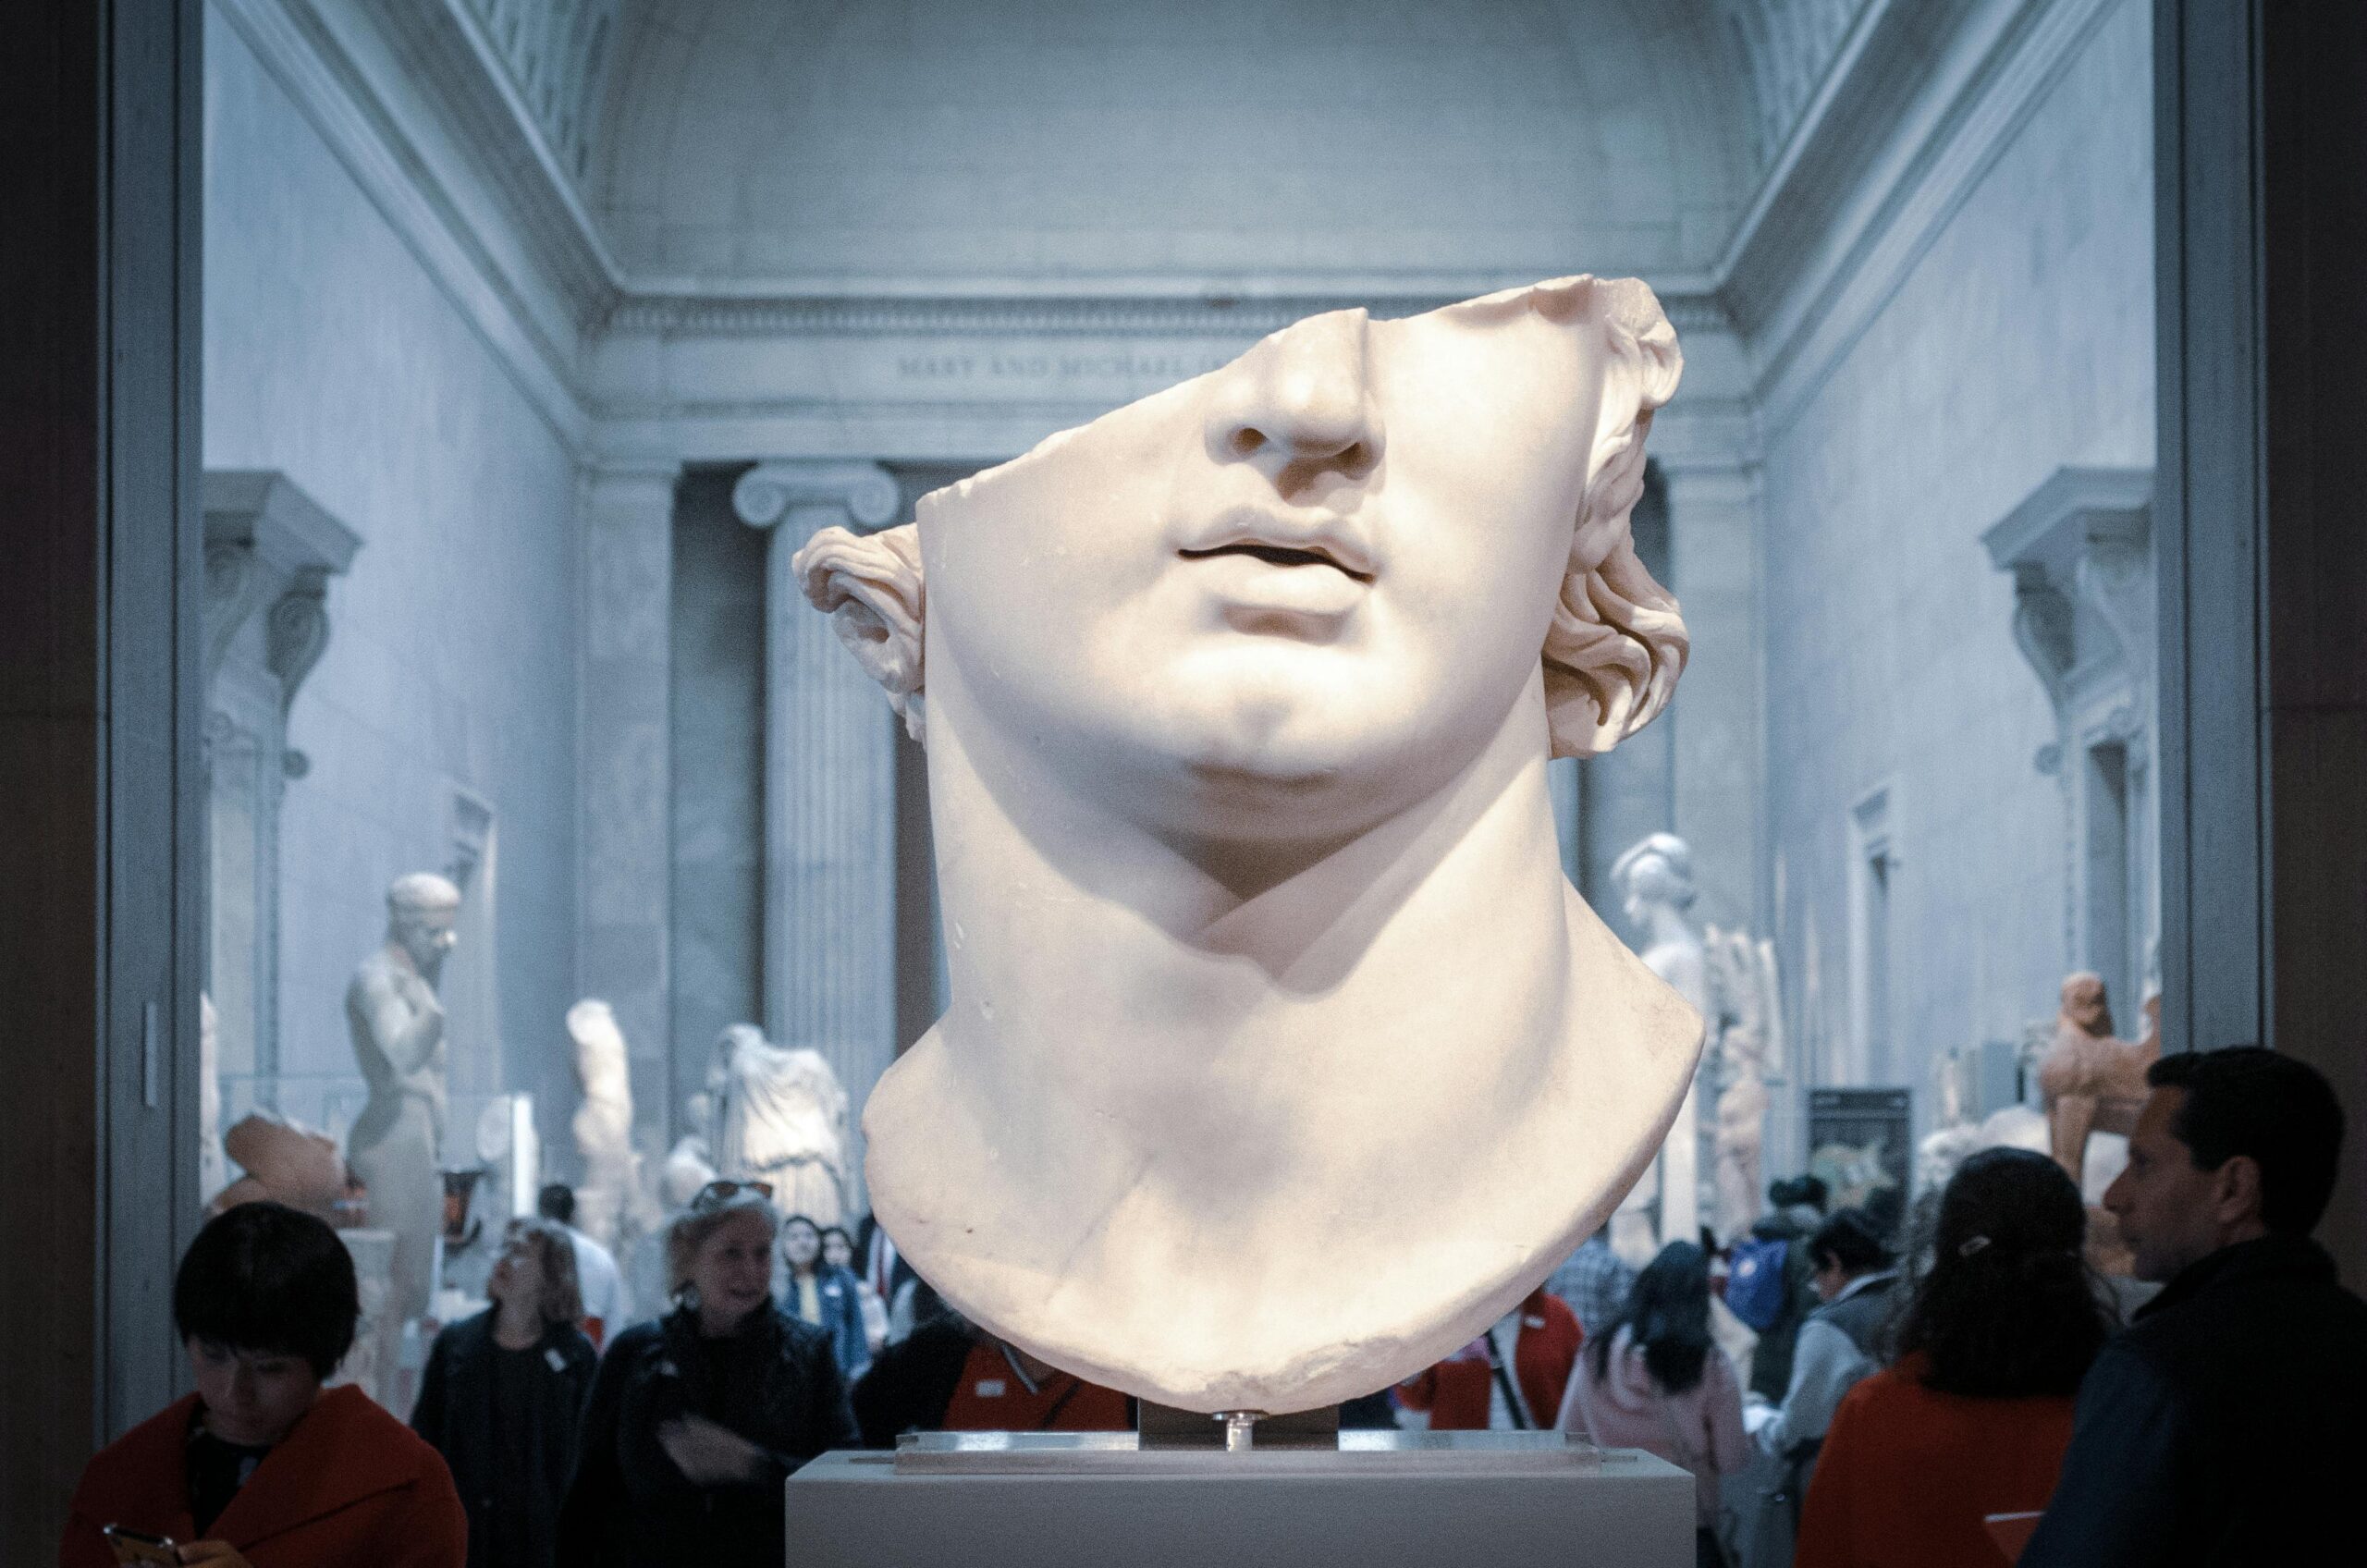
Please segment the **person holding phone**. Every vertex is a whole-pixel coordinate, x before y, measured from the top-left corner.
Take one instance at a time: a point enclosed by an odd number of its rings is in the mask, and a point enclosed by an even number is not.
[[[174,1280],[174,1322],[190,1360],[197,1389],[92,1458],[76,1490],[59,1557],[61,1568],[104,1568],[118,1562],[165,1562],[233,1568],[466,1568],[466,1523],[443,1459],[356,1387],[323,1388],[352,1344],[360,1310],[354,1269],[342,1242],[322,1219],[273,1202],[239,1206],[207,1223],[191,1243]]]
[[[828,1449],[857,1446],[856,1427],[828,1332],[795,1319],[772,1299],[773,1249],[779,1224],[764,1184],[717,1180],[704,1187],[668,1232],[668,1264],[676,1308],[661,1320],[636,1325],[612,1341],[594,1382],[581,1439],[579,1465],[559,1515],[557,1559],[570,1568],[663,1568],[695,1562],[705,1568],[777,1568],[788,1559],[782,1486],[790,1474]]]

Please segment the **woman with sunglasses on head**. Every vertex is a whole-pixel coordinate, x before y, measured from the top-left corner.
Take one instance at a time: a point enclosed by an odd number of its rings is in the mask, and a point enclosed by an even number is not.
[[[554,1568],[556,1516],[576,1464],[579,1423],[597,1355],[579,1324],[584,1315],[572,1243],[567,1231],[550,1220],[512,1220],[488,1283],[491,1308],[444,1329],[434,1343],[411,1420],[412,1428],[445,1456],[469,1514],[468,1568]]]
[[[777,1568],[787,1559],[782,1484],[801,1464],[830,1448],[856,1446],[857,1433],[828,1334],[783,1312],[772,1298],[773,1249],[779,1224],[765,1184],[717,1181],[702,1190],[667,1232],[668,1270],[675,1308],[662,1319],[635,1326],[613,1340],[602,1362],[584,1417],[579,1464],[559,1519],[558,1557],[571,1568],[658,1568],[696,1562],[705,1568]]]

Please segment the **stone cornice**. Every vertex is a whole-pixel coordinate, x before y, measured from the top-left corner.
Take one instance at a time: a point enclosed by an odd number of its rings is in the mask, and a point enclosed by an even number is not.
[[[937,335],[1122,336],[1230,338],[1265,337],[1311,314],[1362,306],[1381,316],[1408,316],[1456,302],[1470,294],[1282,294],[1253,297],[1085,296],[1032,298],[891,295],[750,297],[742,294],[624,296],[605,324],[611,334],[675,337]],[[1679,332],[1730,330],[1723,305],[1711,295],[1664,296],[1662,304]]]

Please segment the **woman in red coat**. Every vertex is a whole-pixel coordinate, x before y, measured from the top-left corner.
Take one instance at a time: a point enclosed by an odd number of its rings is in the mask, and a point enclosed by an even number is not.
[[[1931,1269],[1918,1284],[1897,1331],[1897,1363],[1859,1383],[1842,1402],[1829,1430],[1806,1499],[1795,1559],[1796,1568],[1997,1568],[2006,1558],[1983,1525],[1986,1516],[2043,1511],[2072,1432],[2074,1393],[2113,1325],[2103,1290],[2083,1263],[2086,1215],[2079,1193],[2051,1158],[2027,1150],[1999,1148],[1967,1159],[1943,1195]]]
[[[104,1533],[108,1525],[176,1543],[179,1561],[234,1568],[464,1568],[466,1523],[448,1470],[435,1452],[356,1388],[321,1388],[351,1345],[360,1309],[351,1259],[334,1231],[317,1218],[272,1203],[252,1203],[229,1210],[202,1228],[180,1265],[174,1289],[175,1321],[193,1366],[198,1390],[133,1429],[91,1460],[77,1488],[60,1555],[61,1568],[111,1568],[117,1558]]]
[[[1395,1389],[1399,1404],[1428,1413],[1429,1429],[1551,1429],[1584,1337],[1574,1314],[1564,1302],[1540,1288],[1533,1292],[1487,1334]]]

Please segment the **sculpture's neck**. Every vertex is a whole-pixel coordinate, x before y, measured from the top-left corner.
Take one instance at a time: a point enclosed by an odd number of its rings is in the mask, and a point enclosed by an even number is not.
[[[1645,924],[1648,947],[1675,946],[1684,947],[1699,947],[1700,942],[1683,913],[1669,902],[1654,902],[1647,906]]]
[[[986,1105],[1028,1092],[1030,1119],[1118,1120],[1119,1144],[1190,1145],[1194,1126],[1222,1130],[1228,1148],[1268,1121],[1279,1158],[1307,1111],[1324,1101],[1361,1113],[1456,1121],[1516,1109],[1565,1031],[1570,929],[1544,768],[1542,696],[1517,708],[1481,754],[1440,793],[1263,887],[1239,874],[1255,847],[1181,847],[1064,792],[1050,810],[1035,809],[1061,787],[1047,775],[1018,781],[1031,815],[1023,831],[983,782],[954,725],[932,720],[930,769],[952,999],[939,1030],[952,1070]]]

